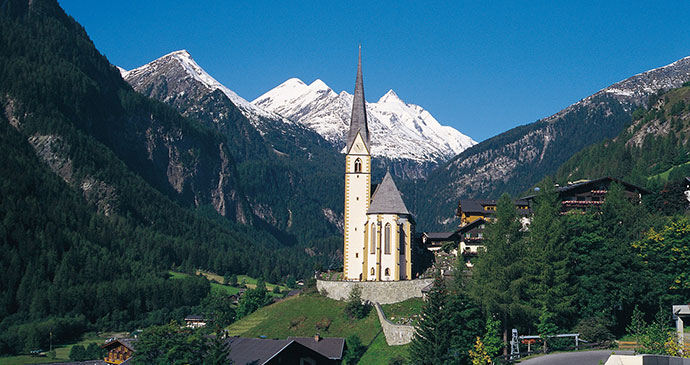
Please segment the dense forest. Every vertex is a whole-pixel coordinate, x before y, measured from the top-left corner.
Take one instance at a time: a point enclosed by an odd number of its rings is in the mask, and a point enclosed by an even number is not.
[[[192,206],[187,201],[205,198],[189,187],[180,193],[163,188],[164,184],[151,171],[158,167],[148,165],[144,157],[136,157],[136,136],[128,133],[153,125],[159,130],[183,133],[183,145],[189,153],[180,156],[181,167],[217,157],[219,145],[227,144],[224,136],[178,114],[169,107],[136,94],[121,78],[118,71],[96,50],[83,29],[52,0],[0,2],[0,117],[0,168],[3,178],[0,184],[0,266],[4,267],[0,280],[0,353],[26,351],[45,346],[51,330],[57,343],[88,329],[124,329],[165,322],[201,302],[209,292],[209,284],[202,279],[169,280],[166,271],[173,269],[192,273],[197,267],[223,274],[247,274],[277,283],[287,276],[308,277],[313,267],[323,266],[327,257],[306,255],[303,249],[282,241],[274,232],[218,215],[208,203]]]
[[[524,230],[511,196],[504,194],[498,201],[495,221],[487,226],[484,243],[487,250],[478,256],[472,269],[468,270],[459,261],[454,280],[447,283],[437,279],[425,303],[410,351],[412,364],[487,364],[502,352],[510,338],[511,329],[516,328],[519,334],[539,335],[542,349],[572,349],[572,340],[549,337],[559,333],[580,333],[584,340],[604,346],[626,333],[639,341],[641,352],[680,355],[671,318],[671,306],[690,301],[690,220],[688,203],[671,216],[657,213],[653,207],[629,201],[624,195],[622,186],[613,184],[603,206],[561,214],[559,201],[552,182],[547,180],[542,184],[533,209],[534,214],[528,230]]]

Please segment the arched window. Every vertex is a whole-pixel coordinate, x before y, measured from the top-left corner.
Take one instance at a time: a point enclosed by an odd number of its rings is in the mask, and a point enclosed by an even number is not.
[[[405,233],[404,226],[405,225],[401,224],[399,226],[399,245],[400,253],[404,255],[405,253]]]
[[[390,270],[391,269],[387,268],[385,270],[385,276],[390,276]]]
[[[372,266],[371,271],[371,276],[373,277],[375,274],[375,270]]]
[[[376,224],[374,223],[372,223],[371,228],[371,237],[370,252],[371,254],[375,254],[376,252]]]
[[[354,170],[357,174],[358,173],[362,172],[362,162],[360,158],[357,158],[355,161],[354,166]]]
[[[391,228],[390,223],[387,223],[385,227],[385,254],[390,254],[391,252]]]

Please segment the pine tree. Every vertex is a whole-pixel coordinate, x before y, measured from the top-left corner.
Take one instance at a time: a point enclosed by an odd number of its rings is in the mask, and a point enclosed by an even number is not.
[[[559,212],[559,200],[553,182],[549,179],[545,179],[536,198],[533,207],[533,216],[529,229],[526,248],[530,254],[527,256],[525,272],[528,280],[530,301],[533,317],[537,314],[539,318],[552,318],[552,324],[562,327],[570,327],[574,315],[576,288],[571,270],[571,247],[565,237],[565,230]]]
[[[419,321],[415,327],[416,331],[410,346],[410,355],[412,363],[417,364],[442,364],[449,356],[450,340],[452,328],[448,324],[446,314],[444,310],[447,304],[447,292],[445,284],[442,278],[439,276],[434,279],[432,290],[429,293],[423,305]]]
[[[508,332],[513,321],[531,312],[526,296],[525,265],[526,253],[523,238],[522,226],[513,201],[508,194],[502,194],[497,203],[495,221],[487,226],[484,243],[487,251],[480,255],[474,268],[470,288],[470,295],[486,309],[488,313],[499,313],[503,328],[504,354],[507,354]]]

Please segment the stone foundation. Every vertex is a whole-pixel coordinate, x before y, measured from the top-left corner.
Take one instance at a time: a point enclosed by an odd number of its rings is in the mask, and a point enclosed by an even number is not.
[[[397,303],[415,297],[422,297],[421,289],[432,283],[434,279],[417,279],[415,280],[393,281],[373,281],[369,282],[317,280],[317,288],[320,293],[326,292],[326,296],[332,299],[341,300],[346,300],[354,287],[360,287],[362,291],[361,296],[363,300],[383,304],[388,304]]]

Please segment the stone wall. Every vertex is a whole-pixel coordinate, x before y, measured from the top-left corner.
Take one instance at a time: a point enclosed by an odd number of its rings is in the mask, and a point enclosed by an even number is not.
[[[401,325],[393,323],[387,319],[379,303],[375,303],[375,306],[388,346],[403,345],[411,342],[415,332],[414,327],[409,325]]]
[[[361,299],[375,303],[388,304],[397,303],[415,297],[422,297],[421,289],[432,283],[434,279],[415,279],[417,280],[364,282],[352,281],[337,281],[317,280],[317,288],[321,293],[326,292],[326,296],[332,299],[341,300],[346,300],[354,287],[360,287],[362,291]]]

